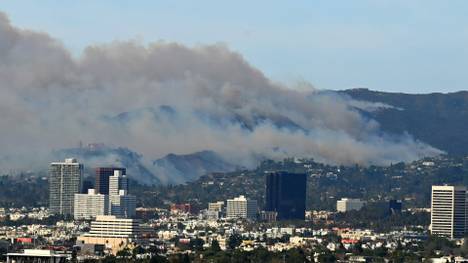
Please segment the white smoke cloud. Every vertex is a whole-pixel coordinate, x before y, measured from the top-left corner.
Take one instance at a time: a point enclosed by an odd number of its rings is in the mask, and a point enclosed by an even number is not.
[[[211,149],[238,164],[251,166],[256,164],[255,155],[276,159],[295,156],[311,157],[324,162],[339,164],[387,164],[398,161],[406,161],[440,153],[437,149],[413,139],[409,136],[393,137],[382,135],[376,122],[363,117],[355,109],[356,105],[381,108],[382,105],[354,101],[336,94],[307,89],[291,89],[272,82],[259,71],[251,66],[238,54],[221,45],[199,46],[191,48],[179,44],[162,42],[145,45],[131,41],[89,46],[77,60],[56,40],[43,33],[19,29],[11,25],[6,15],[0,13],[0,142],[1,170],[39,165],[46,166],[47,154],[53,150],[77,145],[80,140],[87,142],[102,142],[109,145],[128,147],[142,154],[147,161],[171,153],[182,154]],[[115,121],[121,113],[135,114],[126,121]],[[161,113],[161,107],[170,109],[170,113]]]

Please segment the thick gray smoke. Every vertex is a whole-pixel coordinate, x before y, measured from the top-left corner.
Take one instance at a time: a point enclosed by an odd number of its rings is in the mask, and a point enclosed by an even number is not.
[[[19,29],[11,25],[6,16],[0,13],[0,142],[1,170],[38,165],[46,166],[50,150],[76,146],[80,140],[87,142],[101,142],[109,145],[127,147],[142,154],[147,161],[171,153],[182,154],[211,149],[239,165],[254,165],[258,156],[277,159],[294,156],[309,157],[330,163],[343,164],[387,164],[391,162],[411,160],[440,153],[437,149],[416,141],[409,136],[395,138],[381,134],[378,123],[361,116],[354,106],[377,108],[383,106],[353,101],[330,92],[289,88],[273,83],[258,70],[252,67],[238,54],[221,45],[201,46],[191,48],[174,43],[156,43],[148,45],[132,42],[120,42],[88,47],[77,60],[61,44],[46,34]]]

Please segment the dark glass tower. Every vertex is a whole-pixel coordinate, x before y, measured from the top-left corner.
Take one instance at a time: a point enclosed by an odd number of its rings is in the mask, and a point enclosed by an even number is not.
[[[290,220],[295,219],[304,220],[305,216],[306,188],[307,178],[307,174],[297,174],[285,172],[275,172],[266,175],[266,206],[264,210],[277,212],[277,220]]]
[[[124,168],[104,167],[99,167],[101,168],[96,168],[96,177],[95,188],[96,192],[102,194],[109,195],[109,177],[114,175],[114,171],[116,170],[121,171],[123,175],[126,175],[126,169]]]

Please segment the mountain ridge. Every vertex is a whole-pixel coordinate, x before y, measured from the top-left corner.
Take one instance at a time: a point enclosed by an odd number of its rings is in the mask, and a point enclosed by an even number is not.
[[[371,102],[380,102],[399,108],[399,110],[388,108],[373,112],[363,112],[364,115],[377,121],[380,125],[383,132],[400,135],[407,133],[419,140],[429,144],[450,154],[459,155],[464,155],[468,154],[468,136],[465,135],[468,130],[468,91],[462,91],[446,93],[412,94],[375,91],[364,89],[352,89],[348,90],[339,91],[340,94],[345,94],[354,99]]]

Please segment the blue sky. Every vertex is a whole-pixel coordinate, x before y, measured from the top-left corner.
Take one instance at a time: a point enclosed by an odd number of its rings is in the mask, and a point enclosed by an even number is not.
[[[0,1],[0,11],[6,12],[15,26],[43,31],[60,40],[78,57],[85,46],[119,40],[135,39],[146,43],[157,41],[177,42],[192,46],[202,44],[224,43],[232,49],[240,53],[253,65],[261,70],[271,79],[289,84],[306,81],[321,89],[342,89],[360,87],[379,90],[415,93],[446,92],[468,89],[468,15],[468,1],[388,1],[384,0],[364,1],[218,1],[156,1],[84,0],[80,1],[24,0]]]

